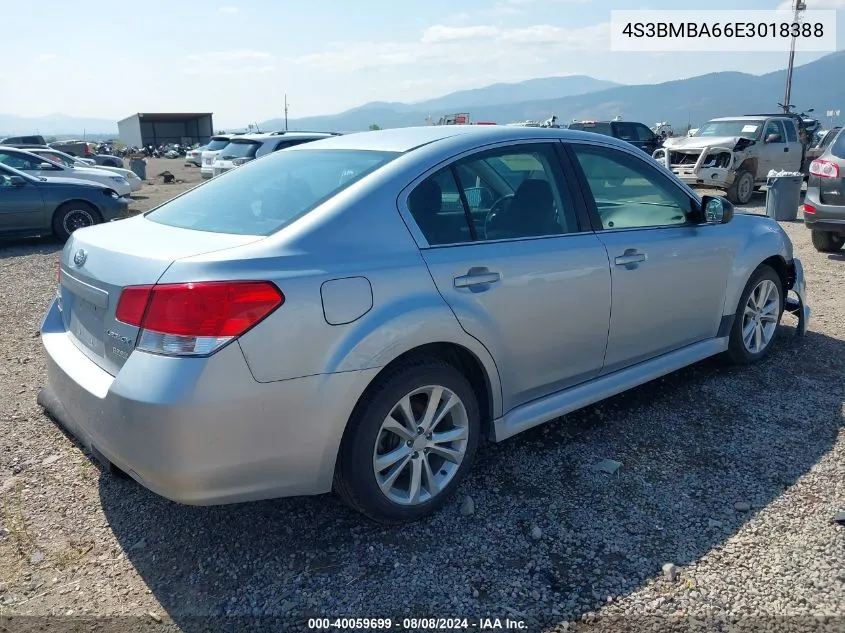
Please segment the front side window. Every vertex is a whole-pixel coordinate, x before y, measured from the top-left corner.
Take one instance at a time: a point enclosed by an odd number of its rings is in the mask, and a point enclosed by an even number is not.
[[[783,122],[784,126],[786,130],[787,137],[787,141],[791,143],[797,142],[797,135],[794,121],[788,120]]]
[[[43,158],[49,161],[67,166],[73,166],[73,161],[68,158],[65,158],[60,155],[49,152],[34,151],[34,153]]]
[[[35,171],[40,170],[47,171],[48,168],[41,167],[43,163],[50,163],[39,157],[33,157],[23,154],[0,152],[0,162],[10,167],[24,171]],[[49,170],[59,170],[62,168],[57,165],[50,164]]]
[[[786,139],[782,123],[778,120],[769,120],[766,124],[763,137],[767,142],[776,143],[785,143]],[[767,140],[773,135],[778,136],[777,140],[771,141]]]
[[[399,153],[359,150],[302,150],[276,153],[264,159],[253,161],[208,182],[160,206],[146,215],[147,219],[167,225],[196,230],[245,235],[269,235],[281,229],[395,158]]]
[[[408,196],[408,209],[431,246],[473,241],[531,238],[566,234],[579,231],[572,200],[558,173],[557,155],[550,143],[487,151],[461,160],[429,177]]]
[[[648,163],[620,150],[580,144],[572,144],[573,149],[595,201],[597,211],[604,229],[636,228],[677,226],[686,224],[691,210],[691,199]]]

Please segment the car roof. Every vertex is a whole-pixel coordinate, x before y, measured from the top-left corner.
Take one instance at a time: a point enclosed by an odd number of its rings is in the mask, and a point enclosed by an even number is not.
[[[273,132],[263,132],[238,135],[230,137],[229,141],[236,142],[244,139],[248,141],[260,141],[275,138],[327,138],[335,135],[334,133],[324,132],[288,131],[275,131]]]
[[[541,128],[517,126],[491,125],[433,125],[369,131],[339,135],[290,148],[285,151],[304,151],[316,149],[347,149],[398,152],[406,152],[433,143],[450,139],[461,142],[468,146],[520,140],[559,138],[563,140],[594,139],[599,135],[589,132],[584,132],[562,128]],[[627,147],[627,143],[608,137],[601,137],[603,142],[613,143],[621,147]]]
[[[788,117],[788,115],[741,115],[743,116],[723,117],[715,118],[710,120],[709,122],[738,121],[763,121],[769,118],[779,116]]]

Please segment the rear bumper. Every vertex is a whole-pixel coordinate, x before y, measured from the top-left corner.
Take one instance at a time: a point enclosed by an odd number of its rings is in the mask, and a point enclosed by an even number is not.
[[[814,230],[835,232],[836,233],[845,234],[845,206],[824,204],[819,201],[818,188],[809,186],[804,200],[805,205],[809,205],[815,208],[816,212],[812,214],[806,213],[803,214],[805,227]]]
[[[231,344],[209,358],[172,358],[134,351],[116,377],[108,374],[85,356],[64,332],[60,313],[54,301],[43,321],[41,330],[47,365],[47,382],[38,399],[46,411],[98,457],[112,463],[155,493],[177,502],[205,505],[328,492],[331,488],[335,459],[346,421],[358,397],[377,370],[306,377],[272,383],[257,383],[250,373],[238,344]]]
[[[201,176],[204,178],[209,179],[213,177],[213,167],[210,165],[201,164]]]

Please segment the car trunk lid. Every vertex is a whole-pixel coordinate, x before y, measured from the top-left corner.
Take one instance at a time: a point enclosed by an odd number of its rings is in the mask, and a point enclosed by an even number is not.
[[[126,286],[155,284],[171,264],[179,259],[243,245],[263,238],[259,236],[237,235],[198,231],[154,223],[141,216],[78,231],[72,234],[61,255],[61,280],[59,293],[65,330],[76,346],[97,365],[115,376],[134,349],[140,329],[117,320],[115,314],[121,292]]]

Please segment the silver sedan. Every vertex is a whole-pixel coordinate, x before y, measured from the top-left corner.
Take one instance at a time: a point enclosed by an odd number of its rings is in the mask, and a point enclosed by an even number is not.
[[[737,214],[723,198],[701,198],[642,152],[610,137],[555,129],[467,125],[400,129],[339,136],[277,152],[208,182],[142,216],[74,232],[61,254],[59,289],[41,327],[49,374],[38,401],[102,461],[165,497],[188,504],[213,504],[337,491],[350,506],[381,522],[416,520],[446,503],[470,469],[480,441],[497,441],[711,356],[723,353],[736,364],[752,363],[769,354],[784,309],[797,314],[799,333],[807,328],[803,270],[783,229],[766,217]]]

